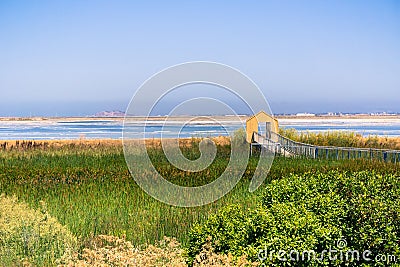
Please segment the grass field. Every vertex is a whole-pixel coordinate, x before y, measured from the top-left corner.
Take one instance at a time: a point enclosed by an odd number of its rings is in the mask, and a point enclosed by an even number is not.
[[[192,208],[172,207],[157,201],[149,196],[138,187],[128,171],[120,143],[113,141],[78,141],[61,143],[55,142],[38,145],[7,145],[5,149],[0,151],[0,194],[16,197],[31,208],[40,210],[45,202],[47,213],[68,229],[77,239],[81,250],[101,235],[113,236],[123,238],[135,245],[154,244],[166,236],[176,238],[184,247],[188,245],[190,233],[194,224],[201,224],[207,221],[210,216],[217,213],[222,208],[236,203],[244,208],[255,209],[259,204],[266,186],[272,181],[295,174],[299,175],[316,172],[326,173],[330,171],[344,172],[373,171],[378,174],[399,175],[399,165],[370,161],[323,161],[317,160],[276,158],[262,188],[253,193],[249,193],[248,185],[257,164],[258,157],[251,158],[243,178],[231,192],[217,202],[202,207]],[[158,171],[174,183],[188,185],[208,183],[224,170],[229,159],[229,145],[223,141],[219,141],[217,156],[209,170],[194,174],[186,173],[171,167],[155,140],[150,140],[152,148],[150,153]],[[182,142],[182,151],[189,157],[195,158],[199,155],[195,139]]]

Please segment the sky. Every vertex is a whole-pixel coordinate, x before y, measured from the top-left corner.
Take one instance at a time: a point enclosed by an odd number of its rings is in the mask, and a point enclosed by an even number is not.
[[[86,116],[105,110],[125,110],[135,92],[143,82],[156,73],[170,66],[191,61],[213,61],[232,66],[247,75],[260,87],[275,114],[285,114],[301,112],[400,112],[400,1],[189,1],[22,1],[1,0],[0,8],[0,116]],[[174,104],[199,94],[207,95],[212,89],[195,86],[192,91],[165,98],[158,108],[160,114],[166,114]],[[241,104],[226,92],[217,92],[220,98],[236,105]]]

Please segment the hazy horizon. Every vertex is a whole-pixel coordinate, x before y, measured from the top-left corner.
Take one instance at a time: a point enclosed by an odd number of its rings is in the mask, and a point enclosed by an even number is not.
[[[55,111],[48,111],[49,105],[42,105],[38,104],[33,106],[31,113],[28,108],[23,111],[14,110],[16,112],[5,112],[0,114],[0,117],[80,117],[84,117],[93,116],[97,113],[118,111],[125,112],[125,108],[121,105],[114,103],[109,104],[109,103],[103,105],[104,109],[99,109],[98,103],[81,103],[75,104],[79,107],[74,109],[74,105],[68,104],[63,105],[57,104],[57,108],[53,103]],[[310,108],[307,103],[302,103],[303,108],[299,107],[295,108],[286,106],[285,104],[275,103],[270,103],[273,114],[278,115],[292,115],[300,113],[325,114],[329,113],[358,114],[374,114],[379,113],[400,114],[400,111],[396,111],[396,109],[386,109],[383,107],[369,108],[367,107],[356,110],[351,108],[351,103],[348,103],[349,109],[335,110],[335,103],[328,105],[324,104],[324,107],[319,108]],[[186,115],[230,115],[216,112],[212,113],[202,112],[194,112],[191,114],[183,114]],[[164,112],[160,112],[151,115],[155,116],[161,116],[168,115],[168,109]],[[237,113],[240,115],[247,115],[252,113],[246,111],[240,112],[240,108]],[[373,102],[369,106],[370,107],[374,106]]]

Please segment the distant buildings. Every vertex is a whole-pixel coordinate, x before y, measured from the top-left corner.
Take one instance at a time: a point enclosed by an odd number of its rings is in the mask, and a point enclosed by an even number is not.
[[[296,116],[299,117],[314,117],[317,115],[313,113],[297,113]]]

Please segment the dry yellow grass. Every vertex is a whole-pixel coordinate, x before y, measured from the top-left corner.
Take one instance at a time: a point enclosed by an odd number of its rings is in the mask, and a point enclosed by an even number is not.
[[[97,148],[101,147],[106,148],[122,148],[122,141],[114,139],[79,139],[77,140],[33,140],[35,141],[27,140],[8,140],[0,141],[0,150],[6,151],[13,150],[18,150],[22,151],[31,150],[59,149],[71,147],[92,148]],[[185,147],[201,141],[201,138],[183,138],[179,140],[179,144]],[[230,138],[225,136],[220,136],[218,137],[210,138],[214,141],[216,145],[230,145]],[[146,139],[145,141],[147,146],[152,147],[161,147],[161,139],[154,138],[156,139]],[[139,140],[132,140],[133,143],[141,141]]]
[[[211,239],[209,238],[208,242],[204,245],[200,253],[196,257],[195,262],[194,260],[193,266],[198,267],[221,267],[225,266],[230,267],[243,267],[258,266],[261,264],[257,262],[253,263],[247,260],[246,256],[244,255],[239,258],[235,259],[231,254],[227,255],[223,254],[216,254],[211,244]]]
[[[33,140],[35,141],[29,140],[8,140],[0,141],[0,147],[4,150],[21,149],[55,148],[59,148],[69,146],[100,146],[98,145],[107,146],[122,146],[121,140],[109,139],[80,139],[78,140]]]
[[[180,247],[179,243],[174,239],[169,238],[165,238],[155,246],[151,245],[144,249],[135,248],[130,242],[120,238],[102,235],[95,238],[90,242],[89,247],[84,249],[81,255],[76,254],[71,258],[65,258],[64,262],[61,266],[75,267],[94,266],[155,266],[174,266],[181,267],[186,266],[184,259],[182,256],[183,251]]]
[[[185,260],[184,251],[179,243],[173,238],[166,237],[155,245],[150,245],[142,249],[134,247],[130,242],[123,239],[111,236],[100,235],[92,240],[87,248],[85,248],[81,254],[76,254],[71,257],[63,259],[64,263],[58,266],[63,267],[80,267],[95,266],[99,267],[112,266],[132,266],[155,267],[187,267]],[[193,267],[234,267],[259,266],[259,263],[251,263],[243,256],[237,259],[230,255],[222,255],[216,254],[210,245],[206,244],[194,262]]]

